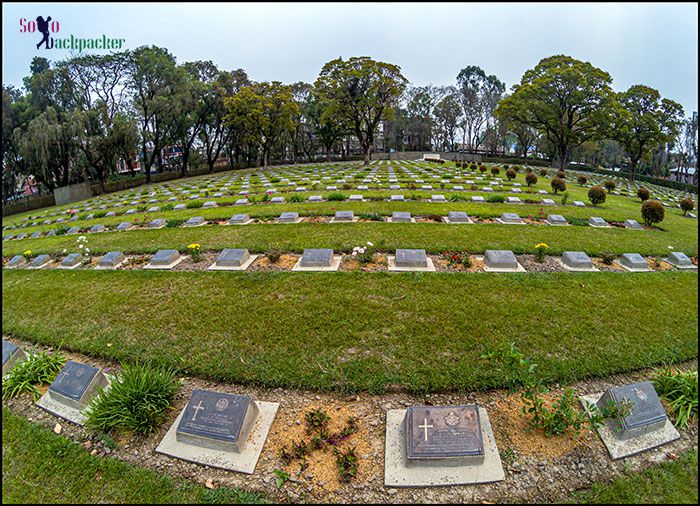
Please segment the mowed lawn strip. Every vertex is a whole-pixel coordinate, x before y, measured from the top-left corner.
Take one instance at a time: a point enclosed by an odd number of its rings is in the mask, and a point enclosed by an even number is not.
[[[176,479],[114,459],[91,457],[87,451],[69,439],[54,434],[45,428],[33,423],[3,407],[2,412],[2,458],[3,462],[2,503],[63,503],[67,504],[126,503],[158,504],[187,503],[230,503],[239,504],[262,503],[262,495],[229,488],[208,489],[201,485],[181,479]]]
[[[502,373],[478,357],[504,340],[514,342],[539,365],[539,375],[548,382],[567,382],[591,376],[598,376],[697,357],[698,305],[697,272],[633,273],[454,274],[450,273],[259,273],[116,271],[23,271],[3,271],[3,332],[24,339],[118,361],[149,359],[179,368],[183,372],[225,381],[326,390],[380,392],[392,385],[415,392],[483,389],[505,385]]]
[[[677,460],[662,463],[651,467],[641,472],[632,473],[615,479],[611,482],[595,484],[590,490],[575,493],[567,502],[577,504],[698,504],[698,459],[697,450],[691,450],[680,455]]]
[[[219,250],[227,248],[246,248],[259,254],[275,246],[289,252],[301,252],[307,248],[331,248],[338,252],[350,252],[352,248],[370,241],[383,250],[391,252],[398,248],[421,248],[433,253],[451,250],[464,250],[479,254],[489,249],[510,249],[517,253],[533,252],[536,243],[545,242],[550,246],[549,253],[556,254],[566,251],[584,251],[593,256],[607,251],[617,254],[637,252],[643,255],[663,256],[670,251],[669,246],[692,257],[697,255],[697,229],[695,225],[681,227],[673,232],[658,230],[634,230],[618,228],[605,229],[573,226],[567,227],[488,224],[459,225],[442,223],[395,223],[363,222],[341,224],[319,223],[228,225],[207,225],[200,227],[184,228],[180,227],[120,232],[109,232],[87,235],[90,249],[93,254],[117,250],[127,253],[153,253],[160,249],[177,249],[184,252],[189,244],[198,243],[205,250]],[[35,254],[77,251],[76,235],[3,242],[3,256],[8,257],[30,250]]]

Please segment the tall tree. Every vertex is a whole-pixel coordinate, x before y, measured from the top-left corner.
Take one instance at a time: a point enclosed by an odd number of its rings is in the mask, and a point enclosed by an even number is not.
[[[587,62],[583,62],[564,55],[556,55],[541,60],[534,69],[526,71],[519,84],[514,85],[512,94],[500,102],[496,111],[513,120],[537,129],[555,148],[558,166],[563,169],[567,165],[572,149],[588,140],[602,136],[605,124],[609,115],[613,93],[610,87],[612,79],[610,75]]]
[[[444,150],[455,150],[455,136],[461,111],[458,97],[455,89],[451,88],[449,92],[441,99],[435,107],[434,113],[440,134],[441,143],[440,148]]]
[[[269,156],[271,148],[284,133],[293,131],[295,127],[294,119],[299,113],[299,108],[293,98],[292,91],[290,87],[276,81],[271,83],[265,82],[257,83],[243,88],[232,97],[226,99],[225,104],[228,110],[227,120],[231,125],[243,128],[247,141],[259,144],[262,152],[262,166],[267,169],[269,162]]]
[[[683,114],[683,110],[681,105],[669,99],[661,99],[660,93],[655,89],[642,85],[634,85],[626,91],[617,94],[608,130],[610,137],[618,141],[629,157],[630,163],[631,180],[634,181],[636,171],[640,160],[650,155],[652,151],[669,142],[676,136],[681,125]]]
[[[352,127],[364,154],[364,164],[368,165],[370,161],[376,133],[381,120],[391,118],[392,113],[408,82],[402,74],[399,66],[387,63],[375,61],[368,57],[352,57],[345,61],[341,58],[330,61],[324,65],[314,86],[322,98],[330,104],[324,111],[325,119],[338,118]]]

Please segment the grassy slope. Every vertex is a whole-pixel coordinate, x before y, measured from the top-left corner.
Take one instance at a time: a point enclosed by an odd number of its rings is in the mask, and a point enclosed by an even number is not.
[[[596,484],[588,491],[577,493],[572,497],[570,502],[581,504],[698,504],[698,456],[696,450],[682,454],[678,460],[664,463],[652,467],[642,472],[628,475],[614,480],[608,484]]]
[[[430,273],[426,275],[373,273],[257,273],[117,271],[3,271],[3,332],[47,344],[65,343],[66,348],[119,360],[149,358],[196,374],[231,381],[325,389],[381,391],[385,386],[399,384],[417,392],[451,389],[477,389],[503,385],[502,374],[479,360],[479,355],[504,339],[515,341],[540,364],[539,372],[549,381],[564,381],[622,371],[697,356],[697,273],[681,272],[638,274],[610,273],[555,273],[520,275]]]
[[[2,503],[146,503],[233,503],[240,504],[259,503],[263,499],[257,494],[247,493],[237,489],[224,488],[212,490],[185,480],[176,479],[116,460],[92,457],[77,444],[21,417],[13,414],[9,409],[2,407],[2,454],[3,460]]]

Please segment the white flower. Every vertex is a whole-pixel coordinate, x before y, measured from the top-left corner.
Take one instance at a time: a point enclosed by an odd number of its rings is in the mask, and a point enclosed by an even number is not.
[[[368,246],[372,247],[373,245],[373,243],[368,241],[367,244]]]
[[[671,250],[675,248],[672,246],[668,246],[668,249],[672,249]]]
[[[365,253],[365,249],[363,248],[359,248],[358,250],[361,254]]]
[[[89,248],[85,248],[85,252],[88,253],[90,252],[90,249]]]
[[[83,247],[83,245],[81,244],[78,246],[81,250]]]
[[[352,256],[356,256],[357,255],[357,251],[353,251],[352,254]]]
[[[63,253],[66,253],[67,251],[67,249],[63,249]]]

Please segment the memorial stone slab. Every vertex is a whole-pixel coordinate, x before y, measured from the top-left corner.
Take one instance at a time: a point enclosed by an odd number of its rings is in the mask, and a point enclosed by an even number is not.
[[[98,263],[98,267],[105,268],[115,268],[119,266],[125,259],[124,255],[118,251],[109,252],[100,259]]]
[[[149,221],[148,228],[151,229],[157,229],[165,227],[167,223],[165,219],[155,219],[150,222]]]
[[[243,224],[247,223],[251,221],[249,215],[247,214],[234,214],[229,221],[229,224]]]
[[[158,206],[152,206],[154,207],[150,207],[147,211],[149,213],[156,212],[160,209],[159,208]]]
[[[314,195],[312,196],[308,196],[310,197],[306,200],[309,202],[322,202],[322,196],[318,195]]]
[[[51,257],[47,254],[41,254],[34,258],[30,263],[29,268],[34,269],[38,269],[43,267],[51,262]]]
[[[522,219],[518,214],[514,213],[503,213],[499,219],[500,222],[506,224],[519,224],[524,223]]]
[[[576,252],[568,251],[563,253],[562,258],[562,262],[564,266],[571,269],[580,270],[591,270],[594,268],[591,260],[589,256],[584,252]]]
[[[203,204],[202,208],[212,208],[217,207],[217,202],[213,201],[208,201]]]
[[[667,260],[668,262],[676,267],[683,268],[694,267],[692,261],[685,253],[681,252],[674,252],[669,253]]]
[[[66,235],[70,235],[77,234],[80,232],[80,227],[76,226],[69,228],[67,232],[66,231]]]
[[[99,389],[107,388],[108,382],[105,376],[98,368],[72,360],[65,364],[48,389],[48,394],[57,401],[75,409],[83,409],[89,404],[93,397],[99,393]]]
[[[284,197],[278,196],[276,197],[272,197],[270,200],[271,203],[275,204],[280,203],[284,203],[285,201]]]
[[[168,268],[172,267],[181,261],[182,259],[178,250],[171,249],[167,250],[158,250],[156,254],[152,258],[150,262],[146,267],[155,268]]]
[[[444,195],[432,195],[430,200],[432,201],[430,202],[446,202],[446,197],[445,199]]]
[[[353,221],[354,217],[354,212],[352,211],[336,211],[334,216],[334,220],[337,221]]]
[[[132,227],[132,223],[127,221],[128,222],[123,222],[117,225],[116,230],[119,231],[124,231],[128,230]]]
[[[8,341],[3,340],[2,364],[2,377],[9,373],[16,364],[26,359],[26,355],[20,347]]]
[[[543,199],[542,199],[541,203],[544,205],[555,205],[555,201],[551,199],[547,198]]]
[[[425,249],[396,249],[395,265],[398,267],[428,267],[428,260]]]
[[[466,212],[458,211],[448,211],[447,221],[450,223],[469,223],[470,219]]]
[[[282,223],[292,223],[296,222],[299,218],[298,213],[296,212],[285,212],[281,213],[277,220],[277,222]]]
[[[242,267],[251,257],[247,249],[231,249],[229,248],[222,251],[217,258],[214,265],[218,267]]]
[[[499,270],[503,269],[508,270],[518,270],[519,265],[513,252],[509,250],[486,250],[484,256],[485,268]]]
[[[648,262],[638,253],[624,253],[621,257],[619,261],[621,265],[629,270],[636,271],[649,271]]]
[[[126,211],[125,214],[128,215],[136,214],[137,210],[135,209],[130,209]]]
[[[403,195],[391,195],[390,200],[393,201],[403,201],[405,200]]]
[[[391,221],[394,222],[412,222],[411,212],[393,212],[392,214]]]
[[[507,197],[506,199],[506,203],[514,204],[518,204],[522,203],[521,199],[518,197]]]
[[[568,225],[568,221],[561,215],[555,214],[551,214],[547,216],[547,223],[551,225],[555,225],[559,226],[564,225]]]
[[[100,224],[97,224],[95,225],[89,229],[89,232],[92,233],[104,232],[106,229],[104,225]]]
[[[330,267],[333,262],[333,249],[305,249],[300,262],[300,267]]]
[[[595,227],[607,228],[611,226],[603,219],[599,217],[589,217],[589,218],[588,222],[590,226]]]
[[[206,221],[203,217],[199,216],[195,217],[192,217],[186,221],[183,225],[185,227],[195,227],[205,225]]]
[[[350,201],[363,201],[363,195],[359,194],[351,194],[348,199]]]
[[[37,231],[35,232],[28,237],[30,238],[36,238],[41,237],[42,233],[41,231]]]
[[[48,237],[51,236],[55,236],[57,233],[58,232],[54,229],[51,230],[46,233],[47,238]]]
[[[478,202],[482,203],[486,201],[485,200],[483,196],[472,196],[471,199],[474,202]]]
[[[14,255],[10,260],[7,265],[8,268],[15,268],[23,265],[26,264],[26,260],[24,256],[22,255]]]
[[[409,461],[422,461],[428,459],[452,459],[473,458],[477,461],[483,461],[484,453],[484,443],[482,435],[478,409],[475,404],[465,406],[411,406],[407,409],[404,420],[404,432],[406,440],[407,457]]]
[[[636,229],[641,231],[642,227],[636,220],[632,219],[627,219],[629,220],[625,220],[624,224],[625,228]]]

